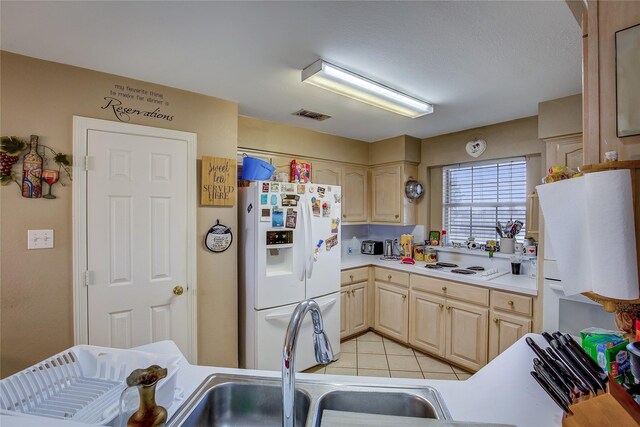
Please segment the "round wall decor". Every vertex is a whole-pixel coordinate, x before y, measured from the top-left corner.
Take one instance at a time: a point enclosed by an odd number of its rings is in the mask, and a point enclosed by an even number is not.
[[[209,229],[204,240],[205,245],[208,250],[215,253],[220,253],[226,251],[230,247],[233,240],[233,235],[231,229],[225,225],[221,224],[218,219],[216,224]]]

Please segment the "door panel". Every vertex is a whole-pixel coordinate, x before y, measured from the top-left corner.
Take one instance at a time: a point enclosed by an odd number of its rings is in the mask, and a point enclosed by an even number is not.
[[[375,316],[375,329],[401,341],[407,342],[408,335],[407,331],[408,325],[408,313],[407,290],[397,286],[376,282],[375,286],[376,292],[375,301],[376,305]]]
[[[312,168],[312,182],[317,184],[336,185],[341,186],[341,167],[335,163],[331,163],[319,161],[313,161]]]
[[[447,301],[446,325],[448,333],[446,349],[446,357],[451,361],[474,370],[478,370],[487,363],[488,319],[488,310],[479,307],[464,303],[455,301]]]
[[[367,168],[354,167],[346,165],[343,169],[343,191],[342,210],[343,220],[347,222],[363,222],[367,221],[368,200],[367,175]]]
[[[445,299],[439,297],[411,290],[410,295],[409,322],[409,343],[417,348],[443,357],[445,353],[445,334],[444,309]]]
[[[367,309],[368,305],[367,294],[367,283],[363,281],[363,283],[352,285],[351,290],[350,312],[349,314],[351,330],[354,334],[365,330],[368,328],[367,321]]]
[[[492,312],[492,321],[490,326],[489,347],[489,360],[491,360],[501,353],[526,334],[531,332],[532,320],[511,315],[499,314]]]
[[[87,151],[92,167],[87,173],[87,270],[94,272],[94,284],[88,287],[89,344],[125,348],[147,344],[159,340],[172,339],[185,354],[189,354],[188,341],[190,335],[186,295],[174,295],[174,286],[182,286],[185,293],[189,292],[187,280],[187,144],[184,140],[93,130],[89,130],[87,138]]]
[[[400,219],[401,199],[402,195],[401,188],[401,167],[398,165],[380,168],[376,168],[372,170],[372,221],[377,222],[386,222],[399,223]]]

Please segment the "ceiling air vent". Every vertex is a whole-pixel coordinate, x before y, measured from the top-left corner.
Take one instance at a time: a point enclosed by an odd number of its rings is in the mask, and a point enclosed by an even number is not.
[[[331,116],[324,114],[307,110],[303,109],[301,109],[291,114],[297,116],[303,117],[318,121],[323,121],[327,119],[331,118]]]

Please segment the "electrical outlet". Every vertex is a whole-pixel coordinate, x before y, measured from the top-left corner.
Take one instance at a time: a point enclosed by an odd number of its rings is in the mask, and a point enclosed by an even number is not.
[[[50,230],[28,230],[28,249],[49,249],[54,247],[54,234],[53,230],[49,229]]]

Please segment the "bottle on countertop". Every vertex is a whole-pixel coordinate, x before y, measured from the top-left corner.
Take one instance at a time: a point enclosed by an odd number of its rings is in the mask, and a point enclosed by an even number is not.
[[[447,246],[447,234],[446,230],[443,230],[441,231],[440,246],[444,247]]]
[[[356,236],[353,236],[350,245],[348,246],[347,253],[350,255],[354,255],[358,253],[359,253],[360,243]]]

